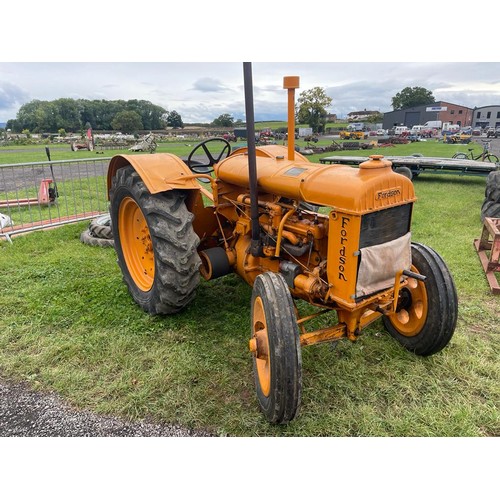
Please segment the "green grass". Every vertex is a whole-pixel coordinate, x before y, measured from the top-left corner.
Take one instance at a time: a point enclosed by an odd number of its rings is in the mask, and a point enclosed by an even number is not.
[[[387,156],[402,155],[408,155],[416,153],[420,153],[426,156],[451,157],[457,152],[468,152],[468,148],[474,148],[474,155],[482,152],[482,146],[475,141],[467,145],[442,143],[441,141],[429,140],[429,141],[374,148],[369,150],[339,151],[309,156],[310,161],[316,161],[319,157],[331,155],[366,156],[373,154],[382,154]],[[47,158],[44,145],[36,145],[14,146],[0,146],[0,165],[4,164],[47,161]],[[91,152],[85,150],[71,151],[69,145],[49,144],[51,160],[70,160],[87,158],[98,159],[102,157],[111,157],[117,154],[128,154],[132,155],[145,153],[127,151],[130,146],[111,150],[98,150]],[[176,142],[159,142],[156,152],[174,154],[185,159],[200,140],[196,139],[186,139]],[[315,146],[326,146],[331,144],[331,139],[321,138]],[[295,143],[303,149],[308,144],[300,138]],[[231,143],[232,147],[246,144],[238,141],[238,143]],[[365,142],[375,141],[377,137],[369,137]],[[346,141],[336,140],[336,142],[341,143]],[[283,141],[277,141],[278,144],[283,144]]]
[[[248,349],[251,288],[235,275],[200,284],[195,301],[183,312],[170,317],[150,317],[135,305],[123,284],[113,248],[87,247],[78,240],[86,222],[15,238],[13,245],[0,241],[0,304],[0,374],[30,383],[36,389],[57,391],[77,407],[134,419],[148,417],[161,421],[208,429],[219,435],[248,436],[500,436],[500,363],[500,297],[492,296],[472,243],[481,234],[480,209],[484,194],[485,178],[423,174],[414,183],[418,198],[413,217],[413,240],[428,244],[442,255],[455,278],[459,299],[459,317],[456,331],[448,348],[426,359],[410,354],[385,333],[380,321],[369,327],[357,342],[341,341],[334,350],[328,344],[303,348],[303,395],[300,416],[287,426],[270,426],[258,410]]]

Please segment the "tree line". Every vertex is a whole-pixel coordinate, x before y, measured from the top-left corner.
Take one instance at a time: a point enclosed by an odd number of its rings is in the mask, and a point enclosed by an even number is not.
[[[14,119],[8,121],[5,127],[15,132],[21,132],[25,129],[35,133],[44,132],[56,133],[63,128],[67,132],[80,132],[89,127],[96,130],[120,130],[128,133],[138,130],[157,130],[170,126],[178,128],[183,128],[182,117],[175,111],[168,111],[162,107],[145,100],[94,100],[62,98],[51,101],[34,100],[22,105]]]
[[[126,133],[130,133],[140,130],[158,130],[166,127],[183,128],[184,124],[179,113],[167,110],[146,100],[94,100],[62,98],[52,101],[33,100],[21,106],[15,119],[7,122],[6,128],[18,133],[27,130],[34,133],[44,132],[57,133],[63,130],[67,132],[82,132],[89,127],[96,130],[119,130]],[[327,113],[326,108],[332,105],[332,100],[320,86],[300,93],[295,109],[297,123],[307,123],[316,132],[324,131]],[[435,102],[432,92],[422,87],[407,87],[392,98],[393,110]],[[244,123],[240,120],[235,121],[230,114],[222,114],[210,124],[227,127],[240,126]],[[381,120],[378,114],[375,119]]]

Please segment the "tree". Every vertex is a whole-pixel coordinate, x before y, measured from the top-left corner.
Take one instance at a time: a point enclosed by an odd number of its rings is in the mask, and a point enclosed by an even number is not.
[[[415,86],[417,87],[406,87],[392,98],[392,104],[393,110],[398,110],[422,105],[434,103],[435,99],[432,92],[422,87]]]
[[[183,128],[184,126],[182,119],[179,113],[178,113],[174,110],[169,113],[167,118],[166,120],[167,126],[169,126],[175,128]]]
[[[226,113],[221,115],[217,118],[213,120],[212,125],[219,127],[233,127],[234,125],[234,119],[231,115]]]
[[[378,112],[376,113],[374,113],[368,116],[365,121],[369,123],[379,123],[383,122],[383,114]]]
[[[126,102],[126,110],[137,112],[140,116],[145,130],[158,130],[162,128],[164,124],[162,118],[166,111],[164,108],[153,104],[149,101],[141,100],[130,100]]]
[[[148,101],[140,100],[116,100],[112,101],[102,100],[92,100],[61,98],[53,101],[46,101],[34,100],[21,106],[13,125],[17,131],[27,128],[34,132],[57,132],[58,128],[63,128],[67,131],[77,131],[82,129],[84,124],[88,122],[94,130],[112,130],[112,122],[118,113],[125,111],[134,112],[141,118],[142,128],[153,130],[164,128],[165,124],[165,109]]]
[[[114,130],[119,130],[126,133],[131,133],[137,130],[143,130],[143,124],[140,116],[137,112],[133,111],[121,111],[115,115],[111,123]]]
[[[324,130],[324,126],[326,122],[327,113],[326,108],[332,104],[332,98],[326,95],[325,89],[319,87],[315,87],[309,90],[301,92],[298,99],[296,111],[298,123],[307,123],[313,130],[316,133]]]

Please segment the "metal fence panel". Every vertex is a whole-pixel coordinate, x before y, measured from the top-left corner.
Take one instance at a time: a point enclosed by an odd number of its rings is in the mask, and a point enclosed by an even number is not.
[[[106,177],[110,157],[102,157],[97,159],[77,159],[0,165],[0,215],[0,236],[8,240],[14,235],[89,219],[108,212]]]

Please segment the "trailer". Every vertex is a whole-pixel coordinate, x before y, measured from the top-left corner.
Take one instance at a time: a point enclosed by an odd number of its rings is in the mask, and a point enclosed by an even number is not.
[[[500,170],[500,165],[496,163],[464,159],[434,157],[412,156],[385,156],[384,159],[391,161],[393,170],[409,169],[412,178],[417,176],[421,173],[448,174],[483,176],[487,176],[490,172]],[[368,159],[367,157],[357,156],[344,156],[338,155],[321,158],[318,161],[323,164],[335,164],[339,163],[344,164],[358,165]]]

